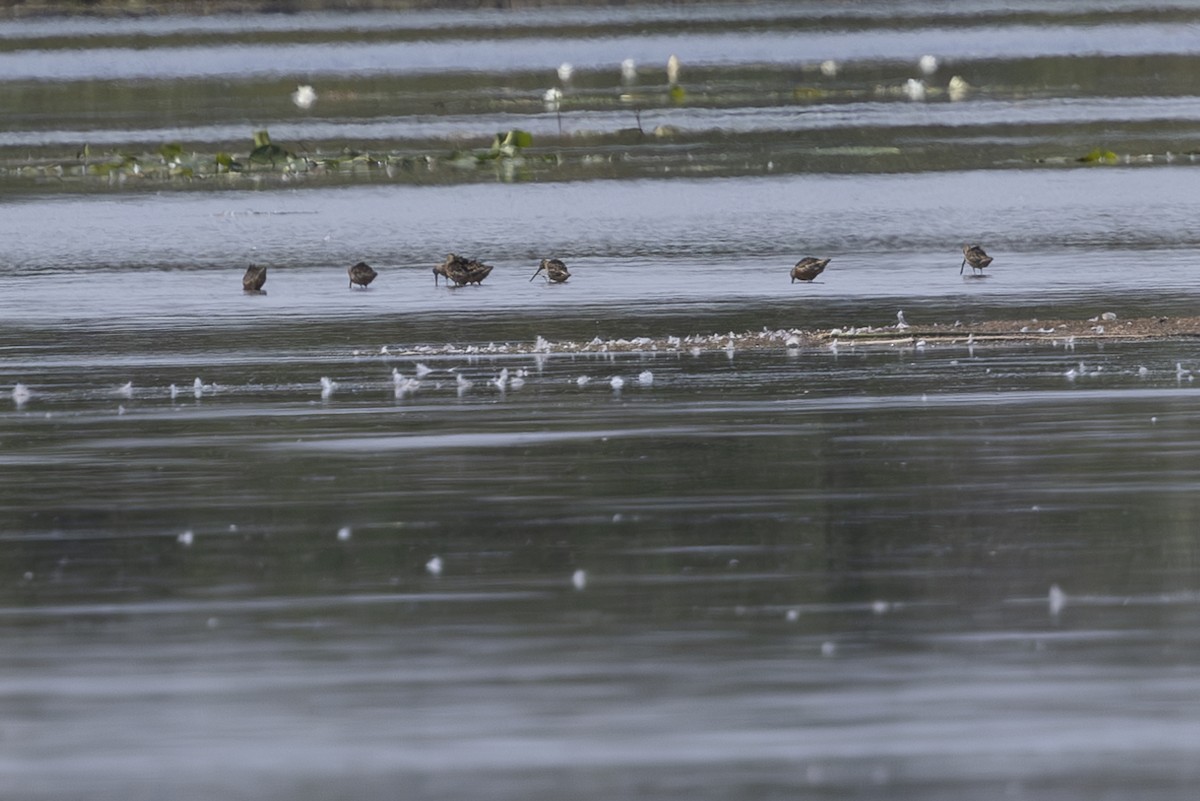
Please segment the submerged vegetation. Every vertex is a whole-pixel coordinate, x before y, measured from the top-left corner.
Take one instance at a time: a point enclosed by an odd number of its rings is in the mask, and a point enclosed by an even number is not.
[[[138,153],[126,148],[99,153],[87,144],[68,157],[0,157],[0,183],[41,185],[52,183],[61,187],[156,185],[195,188],[198,183],[233,186],[312,181],[349,183],[382,180],[417,183],[463,183],[486,181],[574,180],[599,177],[637,177],[670,175],[734,175],[818,171],[849,172],[902,172],[918,169],[951,169],[951,165],[928,165],[928,154],[915,148],[845,144],[825,146],[793,141],[771,145],[769,134],[711,135],[710,131],[690,134],[673,126],[660,126],[648,134],[634,127],[610,133],[584,133],[559,137],[539,146],[531,133],[517,128],[496,134],[488,147],[428,149],[323,149],[274,143],[266,130],[257,131],[244,151],[193,149],[176,140]],[[1082,156],[1050,155],[1003,162],[1002,166],[1053,166],[1128,165],[1198,161],[1200,152],[1123,154],[1097,148]]]
[[[165,143],[152,152],[133,153],[123,150],[97,154],[86,144],[71,158],[0,162],[0,178],[77,183],[104,182],[110,184],[213,181],[237,182],[273,178],[284,181],[298,178],[383,176],[394,177],[401,173],[435,173],[446,167],[456,171],[493,169],[509,180],[517,178],[517,170],[559,165],[561,158],[557,153],[526,153],[534,145],[531,133],[515,129],[496,134],[489,148],[422,154],[407,152],[369,152],[346,148],[336,153],[291,149],[273,142],[267,129],[256,131],[246,154],[189,150],[178,142]]]

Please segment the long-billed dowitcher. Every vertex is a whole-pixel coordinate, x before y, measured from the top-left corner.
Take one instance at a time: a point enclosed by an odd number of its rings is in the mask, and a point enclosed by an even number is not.
[[[571,275],[566,267],[565,263],[558,259],[542,259],[538,268],[529,280],[532,281],[544,270],[548,283],[562,283],[567,281]]]
[[[963,244],[962,249],[964,257],[960,269],[960,276],[968,263],[972,267],[973,273],[977,271],[981,276],[983,269],[992,263],[993,258],[987,255],[980,245],[975,245]]]
[[[455,286],[462,286],[473,283],[479,286],[494,268],[475,259],[469,259],[450,252],[443,263],[433,268],[433,274],[437,285],[439,275],[445,277],[448,282],[453,282]]]
[[[364,262],[360,262],[348,268],[348,274],[351,288],[357,284],[365,289],[377,276],[377,272],[370,266]]]
[[[261,292],[267,277],[267,267],[263,265],[250,264],[245,273],[243,279],[243,289],[247,292]]]
[[[831,259],[819,259],[812,257],[805,257],[798,262],[792,269],[790,273],[793,284],[797,280],[808,282],[812,281],[823,272],[830,260]]]

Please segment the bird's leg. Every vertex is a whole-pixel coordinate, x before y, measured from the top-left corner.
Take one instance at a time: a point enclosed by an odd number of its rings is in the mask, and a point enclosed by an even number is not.
[[[960,266],[960,275],[962,275],[965,268],[966,263],[966,259],[965,258]]]

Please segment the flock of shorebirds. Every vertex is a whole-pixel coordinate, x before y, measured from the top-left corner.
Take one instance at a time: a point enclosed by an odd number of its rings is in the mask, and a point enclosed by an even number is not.
[[[448,285],[459,287],[471,284],[480,285],[493,269],[492,265],[450,253],[443,262],[432,269],[436,286],[440,277],[445,278]],[[791,281],[811,282],[823,272],[831,260],[805,256],[790,271]],[[982,276],[983,270],[994,261],[979,245],[963,244],[963,260],[960,266],[960,276],[968,264],[972,267],[973,275]],[[563,261],[552,258],[542,260],[529,281],[544,273],[547,283],[565,283],[571,275]],[[378,275],[377,271],[365,262],[359,262],[348,268],[349,288],[358,286],[366,289]],[[267,278],[267,266],[251,264],[243,276],[243,289],[247,292],[262,292]]]
[[[451,252],[444,261],[432,269],[436,285],[441,277],[446,279],[448,285],[459,287],[471,284],[480,285],[493,270],[493,266],[474,259],[465,258]],[[543,259],[530,280],[534,280],[538,275],[544,273],[549,283],[564,283],[572,276],[564,262],[558,259]],[[358,262],[347,269],[351,290],[356,286],[367,288],[377,276],[377,271],[365,262]],[[247,292],[262,292],[267,278],[267,266],[250,264],[243,277],[243,289]]]

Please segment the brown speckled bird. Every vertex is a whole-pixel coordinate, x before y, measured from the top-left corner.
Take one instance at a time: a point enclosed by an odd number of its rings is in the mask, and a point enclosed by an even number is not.
[[[243,289],[247,292],[261,292],[267,277],[267,267],[263,265],[250,264],[245,273],[243,279]]]
[[[468,259],[450,252],[443,263],[433,268],[436,285],[440,274],[456,286],[462,286],[473,283],[479,286],[494,268],[475,259]]]
[[[543,259],[538,268],[529,280],[532,281],[544,270],[548,283],[562,283],[567,281],[571,275],[564,262],[558,259]]]
[[[364,262],[360,262],[348,268],[349,286],[351,288],[357,284],[365,289],[377,276],[377,272],[370,266]]]
[[[973,245],[963,244],[962,249],[964,257],[960,270],[960,276],[968,263],[972,267],[973,271],[978,271],[981,276],[983,269],[992,263],[993,258],[987,255],[980,245]]]
[[[812,281],[823,272],[830,259],[819,259],[812,257],[805,257],[798,262],[791,270],[790,274],[793,283],[797,280],[808,282]]]

